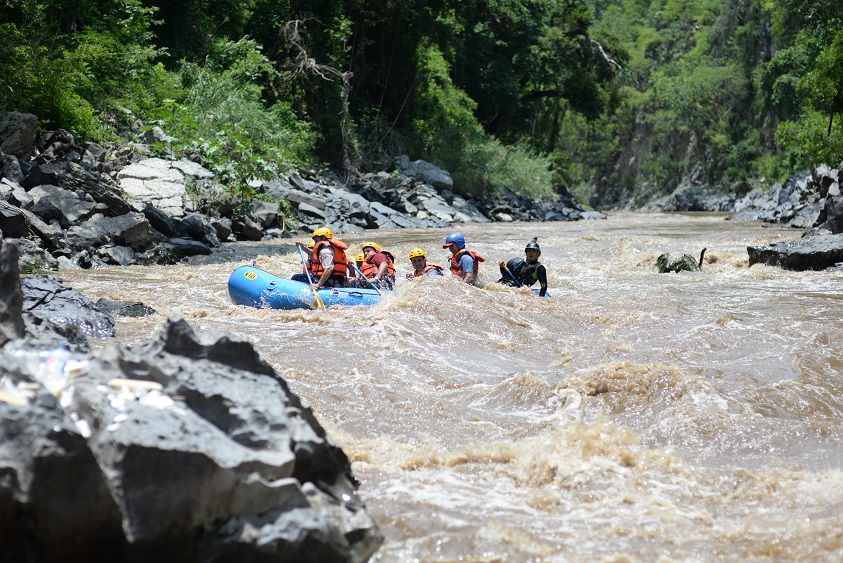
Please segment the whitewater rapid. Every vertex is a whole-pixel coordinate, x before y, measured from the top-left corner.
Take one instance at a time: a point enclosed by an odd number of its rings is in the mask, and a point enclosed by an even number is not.
[[[291,240],[227,245],[211,258],[167,267],[135,267],[59,272],[68,283],[90,297],[141,301],[159,311],[150,318],[119,319],[117,340],[128,344],[156,334],[166,316],[182,315],[197,329],[222,329],[250,339],[349,455],[368,507],[387,538],[377,557],[381,561],[527,560],[586,561],[624,557],[643,561],[660,559],[841,560],[843,552],[843,272],[792,272],[748,263],[746,246],[799,237],[800,232],[726,221],[718,215],[617,214],[607,220],[570,223],[467,225],[463,230],[471,247],[490,257],[480,271],[485,283],[498,279],[497,261],[523,255],[524,244],[537,235],[548,271],[552,300],[494,284],[480,290],[443,279],[400,283],[396,294],[369,308],[288,311],[258,310],[232,305],[226,291],[227,276],[236,267],[264,254],[268,270],[288,276],[301,268]],[[409,269],[408,249],[425,246],[430,260],[444,265],[443,231],[392,230],[343,237],[356,253],[363,240],[375,240],[399,257],[399,278]],[[696,255],[708,248],[701,273],[658,274],[653,265],[660,252],[675,251]]]

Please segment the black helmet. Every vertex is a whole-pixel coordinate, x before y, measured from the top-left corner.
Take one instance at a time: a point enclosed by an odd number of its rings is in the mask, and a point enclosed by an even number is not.
[[[535,237],[526,245],[525,250],[530,250],[532,249],[538,251],[539,255],[541,254],[541,250],[539,245],[537,242],[537,237]]]

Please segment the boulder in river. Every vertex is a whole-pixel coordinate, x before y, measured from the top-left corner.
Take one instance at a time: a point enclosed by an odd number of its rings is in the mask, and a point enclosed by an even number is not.
[[[656,261],[656,267],[660,273],[665,273],[685,271],[695,272],[700,271],[706,249],[703,249],[698,260],[689,254],[681,253],[666,253],[659,256]]]
[[[753,246],[747,247],[749,258],[749,266],[759,263],[780,267],[787,270],[803,271],[808,270],[821,270],[832,267],[839,263],[843,262],[843,233],[839,234],[811,236],[800,240],[775,243],[765,246]]]

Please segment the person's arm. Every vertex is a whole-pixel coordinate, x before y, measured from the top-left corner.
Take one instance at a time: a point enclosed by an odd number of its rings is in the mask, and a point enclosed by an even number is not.
[[[459,262],[461,269],[466,273],[462,279],[463,282],[471,284],[475,282],[477,278],[477,274],[474,273],[474,260],[469,254],[465,254],[460,258]]]
[[[386,273],[388,265],[388,262],[385,258],[378,266],[378,270],[376,275],[374,279],[377,280],[381,280]]]
[[[540,297],[544,297],[547,292],[548,286],[547,278],[546,269],[544,265],[540,265],[537,270],[538,281],[539,281],[541,288],[539,294]]]
[[[329,267],[325,268],[319,280],[312,286],[314,289],[318,289],[323,286],[326,281],[330,278],[332,274],[334,269],[333,264]]]

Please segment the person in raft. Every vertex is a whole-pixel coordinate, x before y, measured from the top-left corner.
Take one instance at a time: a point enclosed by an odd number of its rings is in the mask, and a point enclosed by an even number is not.
[[[444,268],[436,264],[427,263],[425,252],[423,248],[417,247],[410,250],[409,254],[409,258],[412,264],[414,270],[406,275],[407,279],[412,279],[417,277],[428,276],[434,277],[443,275]]]
[[[375,242],[364,242],[362,249],[365,258],[360,269],[369,282],[376,284],[380,288],[393,289],[395,281],[395,277],[394,256],[388,251],[382,250],[381,246]]]
[[[526,260],[517,257],[511,259],[507,262],[501,261],[499,265],[502,277],[497,282],[503,284],[516,287],[526,286],[530,287],[539,281],[540,287],[539,296],[544,298],[548,288],[546,267],[538,261],[542,251],[535,237],[525,246]]]
[[[311,239],[305,244],[307,259],[306,266],[303,266],[303,270],[302,273],[291,275],[292,280],[304,283],[309,283],[308,271],[310,274],[310,278],[315,279],[319,277],[314,274],[315,263],[313,259],[312,252],[315,242]]]
[[[365,258],[363,252],[356,254],[354,262],[350,261],[348,263],[348,270],[347,274],[348,280],[348,287],[369,287],[362,273],[362,269]]]
[[[312,238],[314,244],[311,254],[313,264],[312,269],[313,282],[310,287],[315,290],[324,287],[345,287],[347,283],[348,262],[345,251],[348,247],[344,242],[333,238],[332,231],[326,227],[320,227],[313,231]],[[296,241],[297,246],[305,246],[301,242]]]
[[[466,283],[478,285],[479,262],[485,262],[485,257],[478,253],[467,249],[464,236],[460,233],[454,233],[447,236],[444,241],[443,248],[450,249],[451,255],[449,258],[450,270],[454,276]]]

